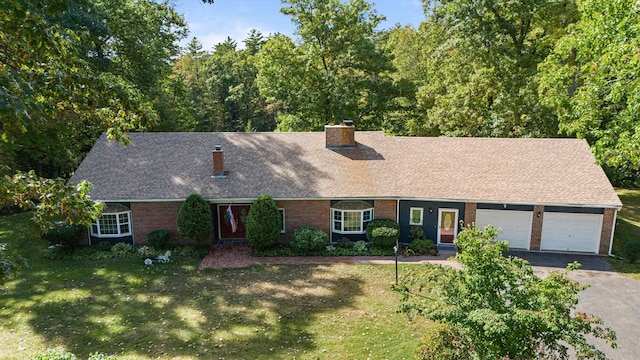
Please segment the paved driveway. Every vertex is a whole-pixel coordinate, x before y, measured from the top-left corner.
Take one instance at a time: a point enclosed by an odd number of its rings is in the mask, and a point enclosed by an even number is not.
[[[580,294],[580,302],[577,310],[587,313],[591,313],[601,317],[605,324],[616,331],[618,348],[613,350],[603,342],[596,342],[599,348],[605,352],[610,359],[640,359],[640,281],[626,277],[614,272],[606,260],[598,256],[565,254],[511,252],[511,254],[527,259],[534,267],[536,273],[544,275],[550,271],[564,268],[568,262],[578,261],[583,265],[581,270],[572,272],[569,276],[582,284],[588,284],[592,286]]]

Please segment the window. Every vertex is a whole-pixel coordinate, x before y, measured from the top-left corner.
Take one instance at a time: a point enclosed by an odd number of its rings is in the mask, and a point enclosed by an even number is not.
[[[279,208],[278,211],[280,215],[281,221],[281,227],[280,231],[281,233],[285,233],[286,229],[285,228],[285,209],[283,208]]]
[[[412,225],[423,225],[423,208],[410,207],[410,217],[409,224]]]
[[[334,232],[341,233],[364,233],[368,224],[373,218],[373,210],[372,205],[363,201],[340,201],[332,207],[332,227]]]
[[[99,220],[93,222],[91,226],[91,235],[98,237],[117,237],[131,235],[131,211],[122,205],[116,204],[118,205],[108,205],[103,212]]]

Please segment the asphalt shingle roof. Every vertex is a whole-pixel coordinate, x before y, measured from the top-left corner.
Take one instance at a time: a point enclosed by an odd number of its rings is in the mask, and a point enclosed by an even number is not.
[[[325,132],[288,133],[130,133],[131,144],[126,146],[108,141],[103,134],[71,179],[72,184],[84,179],[93,183],[92,198],[103,201],[180,200],[195,192],[209,199],[252,199],[266,193],[277,199],[302,199],[389,198],[428,199],[503,203],[620,207],[621,203],[602,169],[598,166],[585,141],[573,139],[527,139],[398,137],[386,136],[381,132],[357,132],[355,149],[330,150],[325,148]],[[212,178],[212,151],[218,143],[225,152],[226,179]]]

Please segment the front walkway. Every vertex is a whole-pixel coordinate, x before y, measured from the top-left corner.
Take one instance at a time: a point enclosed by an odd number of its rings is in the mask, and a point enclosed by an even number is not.
[[[251,256],[251,249],[249,245],[214,245],[208,255],[204,258],[199,267],[200,269],[211,268],[240,268],[252,265],[316,265],[341,263],[350,264],[391,264],[395,263],[395,257],[391,256],[315,256],[293,257],[257,257]],[[448,259],[455,255],[455,251],[440,250],[439,255],[435,256],[398,256],[398,263],[404,264],[437,263],[445,265],[455,266],[459,263]]]

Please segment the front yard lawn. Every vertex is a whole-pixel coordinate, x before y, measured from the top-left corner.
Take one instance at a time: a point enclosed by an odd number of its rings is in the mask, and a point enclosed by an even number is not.
[[[612,253],[616,255],[623,255],[623,247],[625,243],[633,241],[640,242],[640,190],[633,190],[619,189],[617,192],[623,204],[623,208],[618,214],[613,244],[612,249]],[[610,258],[609,261],[614,268],[619,272],[628,274],[640,280],[640,261],[634,264],[630,264],[624,261]]]
[[[277,359],[414,358],[425,320],[419,317],[410,323],[404,315],[396,314],[399,296],[390,290],[389,283],[395,279],[394,266],[366,266],[344,265],[322,266],[259,266],[242,269],[197,271],[199,259],[175,257],[173,263],[144,266],[142,259],[98,261],[42,261],[45,241],[26,235],[31,233],[26,225],[29,213],[0,217],[0,243],[7,242],[28,260],[29,267],[22,269],[17,278],[0,288],[0,346],[2,358],[23,359],[51,347],[62,347],[84,359],[96,351],[126,359],[172,358],[181,359]]]

